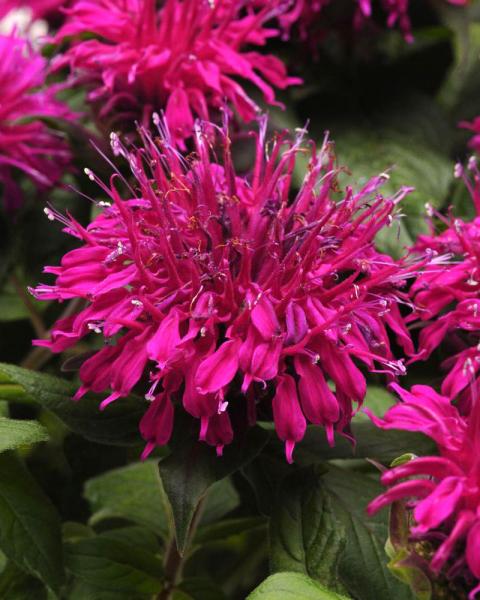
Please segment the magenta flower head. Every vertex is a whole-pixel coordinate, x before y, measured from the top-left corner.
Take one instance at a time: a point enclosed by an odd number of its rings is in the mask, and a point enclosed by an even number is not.
[[[70,160],[70,153],[63,139],[48,127],[42,118],[69,119],[74,116],[65,105],[56,99],[58,86],[45,87],[47,68],[46,60],[33,50],[29,42],[13,33],[6,36],[0,36],[0,88],[2,92],[0,104],[0,183],[3,187],[6,208],[11,210],[16,208],[22,203],[22,194],[15,176],[15,172],[24,172],[40,189],[54,185],[64,173]]]
[[[369,371],[403,374],[403,363],[393,358],[387,329],[392,331],[407,354],[414,350],[397,305],[405,299],[401,287],[418,266],[408,260],[397,262],[375,251],[373,240],[380,229],[391,224],[396,206],[408,190],[386,199],[378,191],[386,176],[374,177],[358,191],[349,188],[340,196],[331,144],[326,141],[318,153],[312,146],[310,165],[299,191],[294,190],[292,179],[297,153],[307,151],[299,138],[291,140],[285,131],[265,146],[266,121],[262,121],[256,140],[255,162],[251,176],[239,176],[234,170],[227,129],[218,130],[218,145],[223,151],[222,161],[210,151],[212,124],[195,125],[195,151],[185,157],[177,152],[164,123],[155,117],[162,136],[154,141],[142,130],[143,148],[129,152],[112,133],[113,151],[128,160],[136,183],[132,188],[124,181],[124,192],[118,191],[119,175],[113,175],[109,187],[97,180],[112,204],[101,202],[102,213],[85,229],[70,217],[66,219],[47,209],[48,218],[59,218],[82,245],[64,256],[60,266],[44,269],[56,277],[55,285],[41,285],[32,291],[39,300],[82,298],[87,307],[55,325],[51,341],[36,342],[59,353],[93,332],[105,338],[105,345],[81,365],[78,399],[88,391],[111,391],[102,408],[150,380],[146,398],[152,402],[139,426],[147,444],[144,456],[170,439],[175,403],[200,420],[200,438],[220,450],[233,439],[230,409],[242,405],[251,424],[258,414],[274,420],[278,436],[285,442],[287,458],[291,462],[294,445],[302,439],[308,422],[324,426],[332,444],[334,430],[348,434],[354,404],[361,405],[367,387],[358,363],[363,363]]]
[[[319,16],[323,8],[331,4],[333,0],[294,0],[292,7],[279,18],[287,36],[293,26],[297,25],[302,39],[308,37],[310,32],[316,29],[320,22]],[[409,14],[409,0],[381,0],[380,4],[386,16],[388,28],[398,27],[407,42],[411,43],[413,39],[411,22]],[[353,24],[356,29],[360,29],[366,22],[372,20],[373,8],[373,0],[351,0],[353,11]],[[462,6],[467,4],[469,0],[446,0],[451,4]],[[269,0],[258,0],[263,3]]]
[[[478,375],[480,368],[480,338],[479,334],[480,322],[480,216],[469,222],[451,217],[447,218],[427,206],[430,217],[435,216],[446,227],[442,233],[437,234],[431,221],[431,234],[420,236],[415,248],[422,254],[426,251],[438,253],[450,258],[449,268],[432,266],[413,283],[411,292],[416,311],[410,318],[424,323],[419,339],[419,352],[416,358],[425,361],[442,342],[448,343],[451,355],[444,363],[448,373],[442,384],[442,393],[452,399],[460,399],[462,408],[468,412],[470,403],[480,390]],[[480,211],[480,176],[475,159],[470,159],[468,167],[471,173],[471,178],[461,165],[456,165],[455,174],[459,177],[463,177],[472,197],[478,215]]]
[[[183,148],[183,140],[192,135],[194,118],[213,119],[216,111],[224,106],[225,99],[243,121],[248,122],[257,116],[259,108],[243,87],[247,83],[259,88],[267,104],[277,104],[273,87],[282,89],[301,82],[299,78],[288,77],[283,63],[277,57],[262,54],[249,48],[264,45],[268,39],[279,33],[265,23],[282,10],[283,2],[279,0],[270,1],[261,9],[254,9],[251,0],[166,0],[158,10],[155,0],[77,0],[68,12],[69,18],[56,37],[57,41],[74,38],[58,65],[68,64],[81,80],[90,86],[90,100],[100,102],[100,117],[112,116],[117,123],[128,115],[147,124],[153,110],[165,110],[173,139]]]
[[[416,458],[385,472],[382,477],[382,483],[392,487],[371,503],[368,510],[372,514],[395,501],[408,500],[407,508],[412,510],[414,523],[409,533],[413,541],[427,542],[435,549],[429,565],[432,573],[445,575],[449,580],[462,582],[468,587],[474,588],[468,597],[473,600],[480,589],[480,465],[479,439],[480,407],[477,401],[468,417],[462,416],[448,398],[437,393],[429,386],[417,385],[409,392],[396,385],[391,385],[400,394],[401,402],[388,410],[383,420],[370,415],[376,425],[382,429],[397,429],[422,432],[432,438],[437,444],[439,455]]]

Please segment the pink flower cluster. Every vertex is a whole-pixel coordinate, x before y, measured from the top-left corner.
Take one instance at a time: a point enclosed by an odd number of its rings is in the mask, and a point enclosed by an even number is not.
[[[418,358],[425,361],[444,339],[449,341],[452,356],[446,361],[447,375],[442,384],[442,393],[452,399],[460,400],[462,408],[467,411],[473,398],[477,397],[480,390],[480,383],[477,375],[480,369],[480,262],[480,215],[469,223],[453,217],[447,219],[436,212],[436,217],[448,227],[437,236],[431,223],[432,234],[419,236],[416,247],[421,254],[428,250],[450,255],[451,261],[449,268],[431,268],[416,279],[411,290],[413,301],[416,307],[416,313],[411,319],[420,319],[425,324],[420,333]],[[475,160],[471,160],[469,165],[472,177],[470,179],[459,164],[456,168],[457,176],[463,176],[470,191],[478,214],[480,214],[480,173],[477,168]]]
[[[40,285],[32,292],[39,300],[83,298],[87,306],[77,314],[55,324],[51,341],[36,342],[60,353],[94,331],[104,337],[105,345],[80,367],[81,386],[77,399],[88,391],[112,390],[102,407],[131,392],[136,385],[150,379],[147,399],[152,401],[142,421],[140,430],[147,441],[145,456],[156,446],[167,443],[172,430],[174,401],[182,404],[186,411],[201,421],[200,438],[222,450],[234,437],[228,406],[242,404],[247,421],[254,423],[257,411],[272,414],[279,437],[285,441],[287,458],[291,461],[294,446],[305,434],[307,421],[324,426],[331,444],[334,430],[348,434],[354,404],[361,405],[366,391],[365,378],[357,363],[364,363],[370,372],[384,372],[393,376],[404,372],[404,365],[391,354],[388,328],[408,355],[414,350],[397,305],[407,300],[401,286],[418,271],[418,263],[409,259],[397,262],[375,250],[373,241],[377,233],[393,221],[396,206],[408,190],[403,188],[395,197],[383,198],[378,191],[386,176],[373,177],[358,192],[348,187],[338,202],[337,173],[330,143],[326,142],[318,153],[313,150],[307,173],[298,194],[291,187],[297,152],[304,151],[300,139],[290,140],[285,133],[275,136],[267,152],[264,120],[256,139],[256,157],[252,177],[240,177],[234,170],[227,130],[218,131],[218,148],[223,154],[221,165],[210,150],[211,140],[199,124],[195,131],[195,152],[184,157],[176,151],[164,124],[157,119],[162,139],[156,142],[143,130],[143,149],[129,152],[112,133],[113,151],[129,161],[138,194],[124,181],[124,194],[119,193],[120,177],[114,174],[109,187],[97,181],[113,202],[85,229],[72,219],[65,219],[47,209],[48,217],[62,219],[68,232],[83,242],[81,247],[65,255],[60,266],[45,269],[56,277],[55,285]]]
[[[44,87],[47,71],[46,60],[32,49],[28,41],[13,34],[0,37],[0,88],[2,92],[0,104],[0,182],[3,186],[6,205],[8,209],[15,209],[22,201],[22,193],[14,174],[18,170],[23,171],[39,187],[49,187],[59,180],[64,173],[70,158],[69,148],[59,134],[53,132],[41,118],[70,119],[74,116],[64,104],[56,99],[59,86]]]
[[[306,38],[313,25],[318,23],[318,16],[322,9],[330,4],[332,0],[296,0],[293,7],[290,10],[280,17],[280,21],[287,32],[288,33],[293,26],[297,24],[302,38]],[[379,3],[387,16],[387,25],[389,28],[398,27],[404,36],[405,40],[409,42],[413,41],[409,11],[409,0],[382,0]],[[355,0],[355,4],[353,22],[355,28],[360,29],[372,16],[373,11],[372,0]],[[466,5],[470,0],[446,0],[451,4],[462,6]]]
[[[480,423],[479,386],[480,354],[480,216],[467,223],[453,217],[446,218],[427,206],[430,218],[435,217],[446,229],[437,235],[431,220],[431,234],[419,236],[415,249],[422,254],[428,251],[450,256],[450,268],[431,266],[416,279],[411,288],[411,296],[416,310],[408,319],[423,322],[419,340],[419,352],[413,359],[425,360],[442,344],[450,344],[449,356],[444,365],[448,372],[442,384],[442,396],[427,386],[413,386],[411,394],[392,383],[403,401],[389,410],[383,420],[370,415],[375,424],[382,429],[401,429],[423,432],[436,442],[440,455],[418,458],[386,472],[381,479],[384,484],[394,486],[370,504],[370,511],[375,512],[387,504],[403,499],[410,499],[407,506],[412,509],[415,523],[410,532],[413,540],[427,541],[436,548],[429,567],[436,576],[441,571],[451,580],[472,581],[480,579],[480,489],[478,444]],[[478,215],[480,210],[480,175],[474,158],[469,161],[467,172],[460,164],[455,169],[456,177],[463,177],[469,189]],[[480,592],[480,586],[472,584],[471,600]]]
[[[267,40],[279,32],[275,29],[267,27],[266,22],[281,12],[280,0],[270,1],[256,10],[249,1],[166,0],[158,10],[154,0],[77,0],[68,11],[68,19],[55,38],[59,42],[72,38],[68,49],[58,62],[58,66],[69,65],[81,82],[90,88],[89,99],[100,103],[99,115],[103,118],[113,114],[115,121],[139,119],[146,124],[153,110],[164,110],[174,139],[182,148],[184,139],[191,136],[195,117],[206,120],[213,119],[227,101],[244,122],[256,118],[260,109],[256,103],[245,91],[240,82],[252,84],[262,92],[266,104],[277,104],[273,87],[282,89],[301,82],[299,78],[289,77],[282,62],[273,55],[262,54],[247,47],[264,46]]]
[[[369,512],[374,513],[386,505],[401,500],[408,500],[408,505],[413,511],[415,524],[411,529],[412,539],[429,541],[436,549],[430,563],[430,568],[436,575],[443,569],[450,580],[458,578],[464,581],[480,578],[480,454],[479,450],[480,408],[477,398],[469,417],[462,416],[449,398],[438,394],[432,388],[422,385],[413,386],[411,393],[392,383],[401,398],[401,402],[389,410],[383,419],[371,417],[380,429],[401,429],[421,432],[432,438],[437,444],[439,456],[428,456],[417,458],[385,472],[382,477],[382,482],[391,488],[372,502],[369,507]],[[469,598],[473,600],[480,591],[480,583],[471,591]]]
[[[2,17],[12,10],[24,8],[30,9],[33,19],[39,19],[47,17],[58,12],[61,8],[67,4],[68,0],[2,0],[0,7],[0,17]]]

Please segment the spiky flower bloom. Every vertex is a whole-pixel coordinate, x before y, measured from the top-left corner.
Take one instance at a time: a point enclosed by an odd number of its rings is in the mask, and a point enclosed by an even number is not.
[[[421,432],[432,438],[438,446],[439,456],[419,457],[385,472],[382,477],[382,483],[392,487],[372,502],[368,509],[371,514],[393,502],[408,500],[407,506],[413,513],[414,524],[410,529],[411,538],[434,548],[429,568],[436,575],[441,573],[452,581],[463,582],[466,588],[472,588],[469,598],[473,600],[479,591],[480,567],[480,439],[478,434],[480,426],[480,407],[477,399],[468,417],[462,416],[448,398],[437,393],[430,387],[422,385],[413,386],[411,393],[392,383],[403,401],[389,409],[383,419],[371,416],[377,426],[385,430],[396,429]]]
[[[451,263],[448,268],[430,268],[415,281],[411,291],[413,300],[417,310],[410,318],[425,323],[420,334],[418,359],[426,360],[442,342],[448,342],[452,356],[445,363],[448,373],[442,384],[442,393],[452,399],[456,398],[462,401],[463,410],[468,410],[471,399],[477,395],[480,390],[478,375],[480,365],[480,216],[468,222],[450,216],[446,218],[427,206],[430,217],[436,216],[445,228],[442,233],[437,235],[432,221],[430,235],[421,235],[415,247],[421,254],[428,250],[450,255]],[[470,191],[476,211],[480,215],[480,173],[477,168],[475,159],[470,159],[469,166],[472,175],[470,179],[461,165],[457,165],[455,171],[457,176],[462,176]]]
[[[16,208],[22,202],[22,194],[14,175],[16,171],[23,171],[39,188],[51,186],[63,175],[70,158],[70,153],[63,139],[49,128],[42,118],[69,119],[74,116],[65,105],[56,99],[58,86],[45,86],[47,71],[46,60],[33,50],[29,42],[14,34],[0,36],[0,87],[1,91],[0,110],[0,183],[3,187],[6,206],[10,209]]]
[[[348,435],[353,403],[360,404],[365,396],[365,379],[356,362],[364,363],[370,371],[402,374],[404,366],[392,356],[387,328],[393,332],[407,353],[414,351],[397,305],[404,298],[400,288],[417,267],[412,261],[398,262],[375,251],[373,240],[378,231],[391,223],[396,206],[408,189],[386,199],[377,191],[386,176],[374,177],[357,193],[349,187],[340,197],[331,144],[325,143],[318,154],[313,150],[307,174],[297,194],[291,186],[297,153],[306,151],[299,138],[291,141],[286,133],[276,136],[266,150],[264,120],[256,139],[256,157],[251,177],[240,177],[234,170],[227,130],[217,132],[224,157],[219,165],[202,126],[195,127],[195,151],[184,158],[174,148],[163,124],[154,118],[163,132],[160,140],[153,141],[143,130],[143,148],[129,153],[113,133],[112,150],[128,159],[136,182],[133,188],[125,183],[124,198],[118,190],[119,176],[113,176],[109,188],[98,181],[113,202],[85,229],[72,219],[65,219],[47,209],[48,218],[62,218],[68,232],[81,240],[82,246],[65,255],[60,266],[45,269],[56,277],[55,285],[41,285],[32,291],[39,300],[83,298],[87,306],[81,312],[55,324],[51,341],[36,342],[60,353],[93,331],[104,337],[106,345],[82,364],[77,400],[88,391],[112,390],[102,407],[129,393],[147,375],[151,386],[146,396],[152,402],[139,428],[148,443],[145,453],[168,441],[172,429],[173,401],[201,421],[200,437],[219,450],[233,439],[230,410],[243,407],[249,421],[254,423],[257,408],[265,418],[273,417],[279,437],[285,441],[287,458],[291,461],[294,444],[303,438],[307,421],[324,426],[332,444],[334,429]]]
[[[153,110],[165,110],[173,138],[183,148],[183,140],[192,134],[194,118],[213,119],[216,111],[224,106],[226,99],[245,123],[258,116],[259,107],[243,88],[244,84],[252,84],[262,92],[265,102],[271,105],[277,104],[273,87],[282,89],[302,82],[298,78],[288,77],[283,63],[273,55],[265,55],[248,48],[263,46],[270,37],[277,35],[277,30],[266,27],[266,22],[281,11],[280,0],[270,0],[262,9],[253,9],[251,0],[215,0],[166,0],[158,10],[155,0],[77,0],[68,12],[69,18],[56,37],[57,41],[74,38],[58,65],[68,64],[90,88],[90,100],[100,102],[100,117],[112,116],[116,123],[127,116],[147,123]]]

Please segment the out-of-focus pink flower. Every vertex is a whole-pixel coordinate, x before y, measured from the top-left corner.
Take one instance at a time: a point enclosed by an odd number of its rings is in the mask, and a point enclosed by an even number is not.
[[[420,334],[418,359],[426,360],[437,347],[447,338],[454,350],[454,355],[446,361],[445,365],[448,369],[448,373],[442,384],[442,393],[453,399],[461,399],[462,409],[467,411],[472,398],[477,396],[480,390],[478,375],[480,367],[480,259],[480,216],[469,222],[453,217],[446,218],[429,207],[431,217],[435,215],[447,228],[437,235],[431,222],[431,235],[420,235],[415,248],[422,254],[429,251],[450,257],[448,268],[443,265],[429,267],[414,283],[411,290],[412,298],[417,310],[409,319],[423,321],[425,325]],[[472,196],[478,214],[480,214],[480,174],[477,168],[475,159],[471,159],[469,165],[472,175],[471,180],[459,164],[456,168],[456,176],[463,176]]]
[[[112,116],[116,122],[134,117],[146,123],[153,110],[165,110],[173,138],[181,147],[184,139],[191,136],[195,117],[207,120],[213,118],[212,109],[222,109],[226,100],[246,123],[257,116],[259,108],[243,87],[247,82],[260,90],[266,103],[272,105],[276,104],[274,88],[283,89],[291,85],[301,83],[300,79],[288,76],[282,62],[273,55],[264,55],[250,48],[264,45],[269,38],[278,34],[277,30],[266,26],[266,22],[281,11],[281,0],[270,1],[262,8],[254,10],[251,0],[232,1],[228,0],[166,0],[159,11],[154,0],[77,0],[68,12],[68,19],[56,37],[57,41],[73,38],[65,55],[60,58],[59,65],[68,65],[90,88],[89,100],[101,102],[100,117]]]
[[[309,37],[309,32],[319,21],[318,16],[323,8],[330,4],[332,0],[294,0],[293,5],[287,12],[280,17],[280,21],[287,34],[294,25],[298,25],[301,38]],[[388,28],[398,27],[404,36],[407,42],[413,42],[409,12],[409,0],[382,0],[378,2],[387,16],[387,24]],[[360,29],[366,21],[372,19],[373,5],[372,0],[352,0],[354,14],[353,21],[355,28]],[[467,4],[470,0],[446,0],[451,4],[462,6]],[[260,3],[267,0],[259,0]]]
[[[74,117],[66,106],[55,98],[59,86],[45,86],[47,67],[45,59],[33,51],[28,41],[13,34],[0,37],[0,87],[1,91],[0,110],[0,179],[7,208],[14,209],[21,203],[22,195],[14,176],[15,170],[23,171],[39,188],[53,185],[63,175],[70,158],[69,150],[63,139],[43,122],[41,118],[68,119]]]
[[[480,117],[475,117],[472,122],[466,121],[459,122],[459,126],[466,129],[471,130],[474,134],[469,142],[468,146],[474,150],[474,151],[479,152],[480,150]]]
[[[31,11],[33,19],[40,19],[48,17],[57,12],[68,4],[70,0],[2,0],[0,7],[0,17],[4,16],[11,11],[23,8],[27,8]]]
[[[382,477],[382,483],[392,487],[369,505],[369,512],[374,513],[386,505],[399,500],[409,500],[408,507],[412,510],[415,523],[411,530],[412,540],[429,541],[435,550],[429,566],[435,575],[441,571],[450,579],[462,579],[466,582],[480,579],[480,449],[479,445],[480,407],[477,400],[468,417],[462,416],[449,398],[440,395],[428,386],[417,385],[409,392],[392,383],[401,398],[401,402],[388,410],[383,420],[370,415],[377,426],[385,430],[396,429],[421,432],[432,438],[438,446],[439,456],[429,456],[417,458],[385,472]],[[478,584],[471,592],[469,598],[473,600],[480,589]]]
[[[299,138],[292,141],[286,133],[278,134],[267,148],[265,142],[266,120],[262,120],[256,139],[256,159],[251,177],[240,177],[235,173],[227,130],[218,131],[220,165],[210,152],[212,124],[195,125],[195,152],[184,157],[175,150],[164,123],[156,119],[162,139],[154,141],[142,129],[143,149],[129,152],[112,133],[113,152],[129,160],[138,194],[115,174],[109,188],[97,180],[113,202],[85,229],[72,219],[66,219],[47,209],[48,218],[59,218],[82,245],[64,256],[61,265],[44,270],[56,276],[55,285],[39,285],[33,292],[38,299],[85,299],[86,309],[54,325],[52,340],[36,342],[60,353],[93,331],[103,336],[107,344],[84,362],[79,372],[82,383],[77,399],[88,391],[112,390],[102,407],[127,394],[140,382],[149,378],[151,387],[146,397],[153,401],[140,426],[147,443],[146,454],[169,439],[173,421],[172,402],[182,403],[185,410],[201,421],[200,438],[217,447],[218,452],[233,439],[229,405],[244,403],[245,418],[253,423],[258,409],[265,418],[272,414],[279,437],[285,441],[287,457],[291,462],[294,444],[303,438],[307,421],[324,426],[332,444],[334,429],[348,435],[354,404],[362,404],[366,386],[359,362],[372,372],[384,372],[392,376],[405,372],[402,361],[395,360],[390,349],[389,328],[408,355],[414,351],[397,304],[406,300],[401,288],[419,266],[409,259],[397,262],[375,250],[373,241],[378,231],[392,223],[397,204],[409,190],[405,188],[389,199],[378,193],[385,176],[374,177],[357,192],[348,187],[338,202],[337,174],[331,145],[326,142],[318,153],[314,149],[304,182],[297,193],[291,187],[297,153],[306,151]],[[333,381],[334,391],[326,384]]]

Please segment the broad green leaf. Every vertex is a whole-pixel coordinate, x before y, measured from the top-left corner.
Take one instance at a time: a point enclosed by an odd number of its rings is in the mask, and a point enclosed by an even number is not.
[[[159,475],[156,461],[151,460],[143,463],[137,463],[113,470],[88,481],[85,486],[84,496],[89,501],[92,512],[90,523],[94,525],[106,519],[122,518],[150,528],[159,535],[163,537],[168,536],[169,528],[168,514],[169,508]]]
[[[34,421],[17,420],[0,417],[0,452],[10,450],[48,440],[49,436],[47,430],[40,424]]]
[[[62,524],[62,537],[64,541],[76,542],[82,539],[93,537],[95,536],[95,531],[90,527],[82,523],[75,522],[71,521],[67,521]]]
[[[240,502],[240,497],[230,478],[225,478],[213,484],[210,488],[201,517],[201,524],[205,524],[212,523],[221,519],[227,514],[239,506]]]
[[[276,572],[289,571],[299,572],[309,576],[323,584],[328,588],[340,592],[346,591],[339,582],[337,571],[339,560],[346,543],[346,534],[344,525],[337,515],[332,503],[332,498],[325,488],[322,476],[324,471],[318,468],[297,470],[284,480],[270,523],[270,542],[271,546],[270,559],[271,569]]]
[[[108,530],[102,533],[103,537],[112,541],[127,545],[132,548],[136,547],[152,555],[159,555],[161,551],[160,543],[155,533],[154,533],[145,527],[139,526],[127,526]]]
[[[119,590],[105,590],[78,578],[74,583],[68,594],[68,600],[151,600],[152,595],[147,593],[142,594],[142,593],[123,592]]]
[[[412,136],[392,130],[379,129],[378,131],[350,131],[337,137],[337,147],[341,163],[348,165],[353,174],[353,181],[360,181],[388,170],[389,179],[382,188],[383,195],[392,195],[403,186],[416,188],[402,202],[399,208],[406,215],[399,225],[394,223],[390,228],[385,228],[379,235],[377,241],[380,249],[397,257],[404,253],[403,246],[411,244],[418,234],[426,231],[425,212],[425,204],[429,203],[435,206],[441,206],[446,199],[453,176],[452,163],[447,153],[431,146],[422,139],[414,139],[416,151],[412,152]]]
[[[254,528],[265,527],[267,521],[262,517],[243,517],[223,520],[212,524],[200,526],[196,532],[193,543],[202,545],[220,540],[224,540],[229,537]]]
[[[8,364],[0,363],[0,381],[10,386],[21,386],[29,399],[54,413],[73,431],[91,441],[113,445],[136,445],[141,443],[138,431],[138,423],[144,412],[145,405],[141,399],[131,398],[118,400],[103,411],[99,410],[99,399],[88,395],[77,402],[71,400],[77,388],[74,384],[47,374],[39,373]],[[8,394],[4,397],[1,392],[4,386],[0,385],[0,399],[10,400],[15,398]]]
[[[388,569],[388,558],[384,550],[387,537],[387,516],[385,510],[371,519],[366,514],[366,508],[369,502],[381,492],[382,488],[377,480],[362,474],[331,467],[328,473],[322,476],[326,489],[331,496],[331,504],[336,512],[337,517],[343,525],[347,534],[345,547],[339,559],[338,568],[339,577],[346,588],[357,600],[377,600],[381,598],[395,598],[395,600],[413,600],[414,596],[408,587],[393,576]]]
[[[374,385],[369,385],[367,389],[367,393],[365,398],[364,405],[367,408],[376,416],[383,417],[386,411],[392,406],[396,404],[396,398],[383,387]],[[369,417],[361,410],[355,415],[354,420],[357,421],[369,421]]]
[[[340,595],[327,589],[317,582],[306,576],[298,573],[283,572],[270,576],[248,596],[247,600],[348,600],[348,596]]]
[[[63,580],[63,566],[60,523],[58,516],[53,506],[18,458],[11,451],[0,454],[0,547],[5,554],[23,570],[39,578],[52,590],[57,591]]]
[[[255,495],[260,512],[265,515],[270,515],[274,506],[279,493],[279,488],[282,481],[287,474],[291,472],[291,468],[285,460],[284,455],[284,447],[276,440],[271,443],[279,453],[276,457],[271,453],[264,452],[248,465],[242,469],[242,473],[250,483],[252,490]]]
[[[47,600],[47,590],[41,581],[29,575],[20,569],[13,563],[9,562],[0,575],[0,598],[7,600]]]
[[[142,549],[105,533],[94,538],[84,539],[74,543],[65,544],[66,562],[66,568],[79,579],[100,589],[117,592],[123,594],[129,593],[135,596],[144,594],[148,595],[158,593],[162,587],[163,571],[162,562],[150,553]]]
[[[368,503],[382,491],[379,483],[370,477],[351,471],[330,467],[328,473],[317,468],[299,469],[285,480],[271,520],[270,532],[272,569],[279,571],[294,571],[307,575],[339,593],[349,592],[356,600],[377,600],[381,598],[394,598],[398,600],[414,600],[409,588],[394,578],[388,569],[388,559],[384,550],[387,533],[386,512],[372,518],[367,517],[365,510]]]
[[[257,427],[250,429],[244,437],[236,436],[234,442],[225,448],[223,456],[217,457],[214,449],[196,440],[196,433],[193,429],[191,421],[177,419],[177,430],[181,434],[171,443],[172,453],[160,462],[159,467],[163,485],[169,499],[174,517],[177,545],[180,553],[184,552],[188,539],[190,526],[197,507],[200,501],[215,482],[223,479],[251,461],[261,450],[268,440],[269,434]],[[195,428],[198,424],[192,423]]]
[[[29,318],[29,314],[24,304],[18,296],[12,292],[5,292],[0,293],[0,322],[15,321]],[[35,302],[33,298],[31,302]]]

